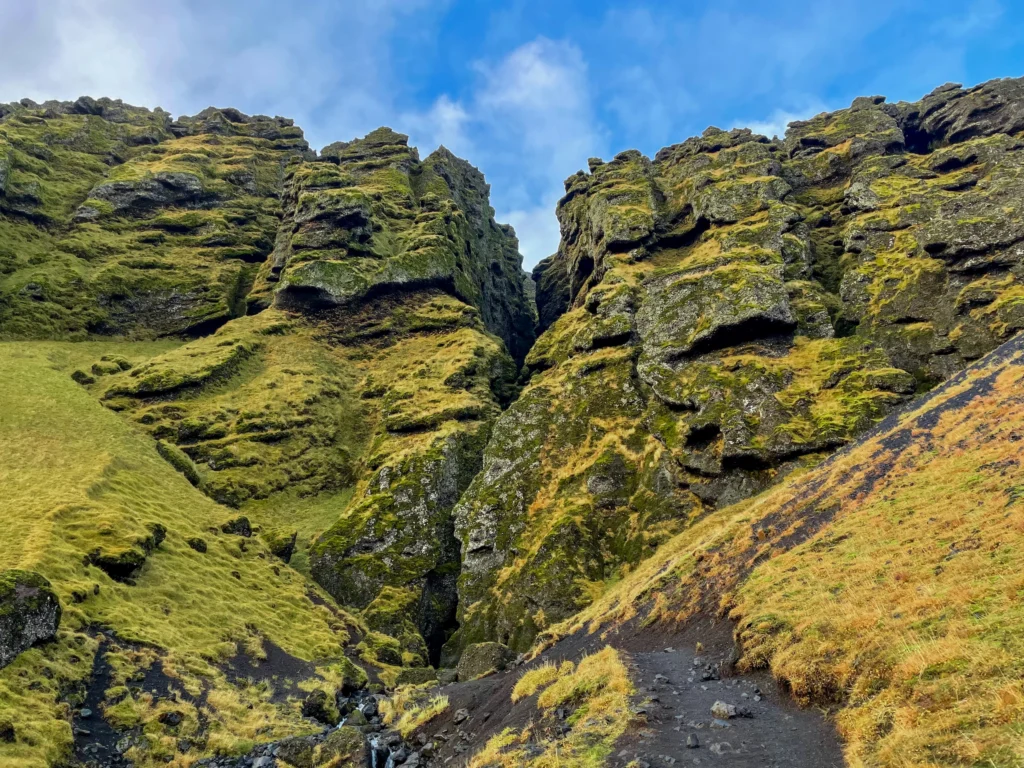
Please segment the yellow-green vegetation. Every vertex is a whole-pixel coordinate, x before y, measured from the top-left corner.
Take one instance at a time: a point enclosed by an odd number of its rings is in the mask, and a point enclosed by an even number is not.
[[[363,440],[359,401],[352,394],[354,373],[337,351],[316,341],[313,327],[274,309],[224,325],[216,333],[125,371],[100,378],[93,388],[107,406],[124,412],[155,438],[176,444],[194,463],[204,491],[215,500],[234,506],[284,490],[306,497],[321,491],[340,492],[352,482],[354,457],[360,453]]]
[[[560,677],[569,676],[576,666],[571,662],[564,662],[560,665],[547,661],[529,670],[522,675],[515,685],[511,697],[514,704],[521,699],[531,696],[539,689],[547,686]]]
[[[464,559],[460,582],[460,634],[449,644],[453,653],[471,643],[494,639],[524,651],[540,630],[571,615],[644,560],[662,541],[711,512],[757,494],[856,438],[899,404],[950,376],[1024,327],[1019,281],[1024,275],[1018,244],[1024,235],[1018,127],[1005,106],[1020,99],[1019,81],[997,81],[965,92],[949,89],[926,97],[927,106],[859,99],[852,107],[793,125],[784,141],[771,141],[748,131],[708,129],[702,135],[663,149],[651,160],[632,150],[570,177],[557,210],[563,236],[558,253],[535,269],[542,334],[525,360],[532,376],[521,397],[497,420],[480,476],[461,500],[457,514]],[[953,125],[967,125],[952,139],[943,138]],[[982,116],[979,104],[1001,104]]]
[[[129,362],[170,345],[11,343],[0,345],[0,384],[7,405],[0,420],[0,451],[6,457],[0,472],[5,540],[0,567],[33,570],[49,578],[66,611],[57,643],[26,652],[0,672],[0,719],[14,725],[15,743],[0,742],[0,766],[47,766],[67,757],[71,743],[70,712],[92,670],[97,641],[90,631],[98,626],[116,633],[117,642],[105,648],[114,673],[107,700],[108,715],[120,725],[140,725],[145,738],[129,755],[140,765],[163,764],[165,756],[181,767],[202,753],[241,751],[256,741],[307,731],[295,701],[271,704],[273,684],[235,685],[225,673],[224,663],[242,653],[257,663],[267,642],[309,663],[309,674],[293,683],[336,685],[358,674],[341,653],[356,620],[309,602],[307,581],[272,558],[258,541],[219,533],[230,512],[204,497],[157,452],[155,444],[99,403],[69,376],[86,361],[117,349]],[[134,550],[156,522],[166,528],[166,539],[148,554],[129,580],[117,581],[85,558],[95,551],[115,557]],[[157,663],[181,694],[182,725],[171,728],[159,722],[168,701],[132,690],[130,681]],[[197,552],[187,542],[198,537],[207,543],[207,552]],[[178,738],[192,745],[186,753],[178,752]]]
[[[403,737],[408,738],[411,734],[434,718],[445,712],[449,706],[449,700],[447,696],[435,693],[423,688],[412,686],[403,686],[394,691],[390,697],[381,703],[381,712],[384,722],[399,732]]]
[[[130,334],[141,338],[184,332],[195,333],[246,313],[246,299],[259,265],[272,249],[277,228],[283,165],[307,149],[300,130],[282,119],[249,118],[233,110],[211,111],[172,124],[169,115],[102,100],[91,105],[65,104],[53,109],[20,108],[0,122],[0,156],[6,157],[5,186],[0,196],[0,338],[74,338]]]
[[[587,627],[592,631],[641,613],[645,622],[684,620],[699,611],[723,612],[738,622],[742,669],[770,668],[803,702],[838,708],[837,721],[850,765],[1016,765],[1024,747],[1018,725],[1022,716],[1021,609],[1024,521],[1018,492],[1024,477],[1016,449],[1024,416],[1019,390],[1024,380],[1024,353],[1016,340],[949,383],[884,429],[823,465],[751,500],[718,512],[664,545],[656,554],[571,621],[552,630],[547,641]]]
[[[584,658],[577,664],[566,662],[559,667],[557,679],[543,681],[543,676],[534,676],[531,683],[541,689],[536,701],[536,713],[523,729],[507,728],[489,740],[485,746],[468,760],[470,768],[594,768],[604,765],[618,738],[628,730],[633,716],[628,705],[634,689],[620,653],[609,646]],[[555,710],[566,705],[573,710],[565,722],[572,728],[563,738],[555,738],[556,721]],[[529,701],[518,706],[530,706]]]

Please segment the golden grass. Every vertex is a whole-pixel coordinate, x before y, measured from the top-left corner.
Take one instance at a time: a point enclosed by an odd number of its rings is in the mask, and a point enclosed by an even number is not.
[[[432,695],[423,688],[411,686],[403,686],[394,691],[392,695],[381,703],[381,714],[384,722],[398,731],[404,738],[408,738],[413,732],[448,709],[450,700],[444,695]]]
[[[81,630],[90,626],[110,627],[120,638],[157,648],[167,671],[184,689],[207,690],[211,738],[208,751],[219,745],[234,751],[269,733],[301,732],[306,728],[295,706],[262,705],[249,710],[253,701],[228,682],[214,664],[237,653],[258,634],[300,659],[318,663],[325,677],[338,676],[350,621],[310,602],[306,595],[307,581],[268,554],[256,538],[248,541],[214,532],[233,513],[204,497],[156,453],[155,444],[101,405],[68,376],[84,354],[95,360],[96,345],[0,343],[0,387],[6,403],[0,415],[0,482],[0,517],[4,522],[4,547],[0,548],[0,568],[23,568],[40,572],[52,582],[66,610],[58,643],[27,652],[0,672],[0,718],[13,722],[19,739],[13,744],[0,743],[0,767],[40,768],[66,756],[71,742],[67,705],[58,699],[62,686],[88,676],[96,646]],[[168,527],[167,541],[147,559],[134,587],[114,581],[96,567],[83,565],[83,555],[95,548],[115,549],[126,546],[152,521]],[[157,716],[147,702],[139,697],[121,715],[148,723]],[[185,543],[194,536],[206,539],[210,551],[201,555]],[[150,754],[136,756],[139,766],[153,765],[162,753],[156,746]],[[117,350],[133,360],[133,345],[119,345]],[[29,690],[24,680],[43,681],[41,690]],[[177,766],[197,756],[176,755]]]
[[[551,662],[546,662],[535,668],[524,673],[517,682],[511,695],[513,703],[532,695],[539,689],[548,685],[556,680],[558,676],[571,674],[575,666],[570,660],[559,666]]]
[[[647,611],[645,620],[682,620],[699,610],[722,610],[736,620],[743,647],[742,668],[768,667],[805,702],[839,706],[837,721],[851,766],[1019,766],[1024,752],[1024,599],[1024,474],[1017,445],[1024,436],[1024,354],[1015,352],[1010,366],[990,362],[902,417],[899,427],[866,440],[818,469],[807,472],[756,498],[716,513],[675,538],[576,617],[549,631],[545,643],[587,626],[591,630],[635,616],[638,604]],[[807,527],[821,514],[834,516],[821,530]],[[936,408],[957,396],[967,401],[941,413]]]
[[[634,690],[621,656],[614,648],[609,646],[596,653],[583,658],[578,665],[564,664],[557,670],[559,676],[543,683],[542,678],[551,674],[535,675],[529,683],[543,689],[537,700],[538,717],[521,730],[506,729],[490,739],[484,747],[469,760],[468,768],[595,768],[604,765],[616,741],[629,727],[631,716],[629,702]],[[563,738],[556,738],[552,731],[555,722],[554,709],[564,705],[575,709],[566,721],[572,728]],[[543,751],[539,753],[526,747],[540,747]],[[542,667],[532,672],[538,673],[549,667]]]

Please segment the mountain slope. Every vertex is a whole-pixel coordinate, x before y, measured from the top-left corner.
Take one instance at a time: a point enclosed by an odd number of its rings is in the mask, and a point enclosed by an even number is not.
[[[0,739],[0,765],[41,766],[59,764],[71,755],[71,708],[84,702],[98,647],[117,672],[98,693],[107,717],[135,739],[127,755],[143,766],[170,756],[178,766],[197,751],[245,749],[254,740],[310,730],[299,715],[298,702],[275,698],[270,687],[235,683],[230,664],[247,653],[259,661],[274,646],[305,662],[293,683],[307,688],[358,673],[342,653],[358,623],[311,602],[308,583],[271,556],[261,541],[221,532],[233,513],[204,497],[157,452],[154,443],[97,402],[67,375],[74,365],[112,351],[136,360],[155,353],[154,345],[102,344],[9,343],[0,345],[0,385],[7,403],[0,421],[2,513],[5,546],[0,554],[0,567],[36,571],[50,580],[66,609],[57,643],[28,651],[0,671],[0,720],[13,726],[13,740]],[[156,697],[130,683],[144,674],[167,674],[173,695]],[[150,547],[154,523],[165,527],[164,540]],[[171,726],[159,717],[170,710],[180,713],[180,723]]]
[[[739,671],[769,668],[802,702],[834,708],[850,765],[1016,765],[1024,749],[1019,728],[1024,706],[1021,632],[1024,555],[1024,511],[1019,500],[1024,475],[1018,446],[1024,437],[1024,338],[1018,336],[906,409],[887,418],[871,434],[812,469],[755,498],[716,513],[666,543],[652,558],[568,623],[552,629],[545,642],[588,628],[593,632],[641,616],[646,631],[659,633],[709,615],[727,616],[736,623]]]

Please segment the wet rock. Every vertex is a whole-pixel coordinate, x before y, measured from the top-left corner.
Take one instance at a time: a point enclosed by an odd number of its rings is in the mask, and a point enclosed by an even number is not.
[[[37,644],[51,640],[55,637],[61,620],[62,610],[58,599],[49,582],[41,575],[28,571],[9,570],[0,572],[0,669],[16,658],[20,653]]]
[[[360,710],[356,709],[345,716],[345,724],[354,727],[360,727],[368,725],[369,721],[366,715]]]

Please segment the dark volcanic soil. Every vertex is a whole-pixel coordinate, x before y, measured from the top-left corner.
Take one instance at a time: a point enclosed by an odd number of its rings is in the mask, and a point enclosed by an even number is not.
[[[679,629],[643,628],[630,623],[602,638],[595,635],[577,635],[563,640],[536,661],[576,659],[610,644],[624,652],[630,661],[631,673],[637,692],[635,702],[639,717],[622,738],[607,763],[610,768],[622,768],[635,760],[639,766],[726,766],[730,768],[841,768],[845,763],[836,729],[820,710],[799,708],[767,672],[741,676],[732,670],[737,655],[730,622],[700,618]],[[446,714],[424,727],[425,735],[440,734],[439,763],[459,767],[493,735],[506,727],[522,728],[536,712],[535,696],[513,706],[509,697],[516,680],[533,663],[481,680],[447,686],[444,691],[452,703]],[[736,708],[737,716],[717,719],[710,709],[718,701]],[[452,720],[453,713],[465,707],[471,716],[457,726]],[[686,746],[691,735],[697,746]]]

